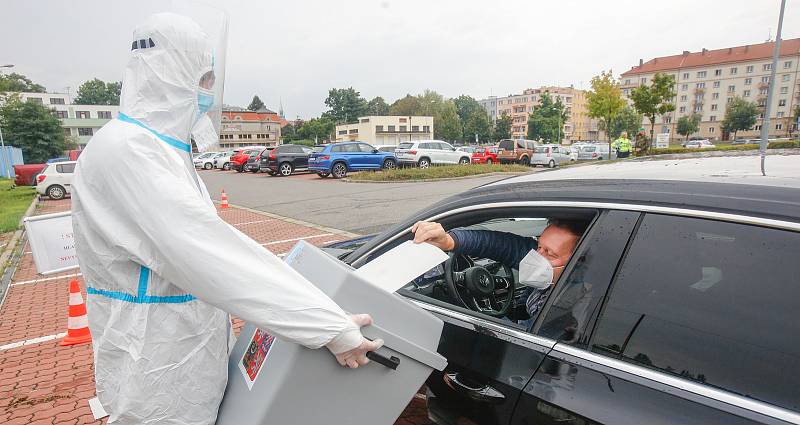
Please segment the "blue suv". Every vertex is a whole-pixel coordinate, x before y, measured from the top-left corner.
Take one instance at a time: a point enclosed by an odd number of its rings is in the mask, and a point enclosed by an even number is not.
[[[393,153],[379,151],[368,143],[354,141],[331,144],[315,148],[308,161],[309,165],[308,169],[317,173],[320,177],[325,178],[331,175],[335,178],[343,178],[350,171],[393,169],[397,167],[397,159]]]

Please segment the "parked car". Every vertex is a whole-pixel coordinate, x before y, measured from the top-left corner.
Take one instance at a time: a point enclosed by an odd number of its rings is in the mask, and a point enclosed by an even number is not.
[[[473,152],[471,158],[472,163],[479,164],[490,164],[498,163],[497,155],[498,149],[496,146],[477,147]]]
[[[691,142],[710,142],[707,138],[697,137],[690,137],[689,140],[687,140],[681,143],[681,144],[682,147],[686,147],[687,144]]]
[[[317,173],[320,177],[324,178],[330,175],[337,179],[345,177],[347,173],[351,171],[393,169],[397,167],[397,159],[393,153],[382,152],[367,143],[359,142],[342,142],[316,147],[308,159],[308,169]]]
[[[213,160],[220,152],[206,152],[199,155],[193,159],[194,167],[197,168],[201,168],[205,170],[209,170],[213,168]]]
[[[265,146],[250,146],[252,147],[242,148],[238,152],[231,156],[230,161],[230,168],[235,170],[240,173],[244,171],[245,166],[251,155],[256,156],[267,147]]]
[[[695,141],[690,141],[685,143],[684,147],[689,149],[693,149],[712,148],[716,146],[709,141],[707,140],[693,140]]]
[[[47,166],[47,164],[23,164],[21,165],[13,165],[15,176],[15,184],[18,186],[36,186],[36,178]]]
[[[566,162],[570,161],[568,148],[555,144],[545,144],[547,145],[535,146],[533,155],[532,155],[530,164],[534,166],[540,165],[552,168]]]
[[[59,157],[55,158],[52,158],[46,161],[46,164],[49,164],[59,162],[63,162],[70,161],[72,160],[68,157]]]
[[[516,163],[524,165],[530,165],[536,144],[537,143],[531,140],[519,140],[503,139],[498,144],[498,153],[497,158],[500,163]]]
[[[49,164],[37,177],[36,191],[41,195],[47,196],[54,200],[59,200],[64,198],[71,193],[71,186],[74,170],[76,165],[76,161],[63,161]]]
[[[593,160],[614,159],[617,157],[616,150],[609,152],[609,147],[607,143],[599,143],[580,146],[577,158],[579,160]]]
[[[760,139],[745,138],[736,138],[735,140],[731,141],[731,145],[756,144],[760,144]]]
[[[230,158],[239,151],[235,150],[233,151],[229,151],[221,153],[213,159],[213,168],[217,169],[228,170],[231,168]]]
[[[253,173],[258,173],[261,169],[261,160],[266,156],[273,150],[275,149],[275,146],[269,146],[264,149],[255,155],[251,154],[248,158],[244,166],[244,170]]]
[[[308,171],[308,159],[313,150],[305,146],[290,144],[284,144],[268,151],[262,152],[260,156],[260,170],[269,173],[270,175],[289,176],[297,171]]]
[[[385,152],[394,153],[398,146],[396,145],[374,145],[375,148],[382,152]]]
[[[395,153],[399,165],[415,165],[421,168],[427,168],[432,165],[463,164],[467,164],[471,163],[471,157],[469,153],[458,151],[449,143],[437,140],[424,140],[422,141],[404,142],[400,143]]]
[[[800,321],[795,320],[800,292],[794,266],[800,245],[800,203],[785,201],[800,199],[800,179],[749,183],[753,178],[722,160],[712,169],[703,161],[672,161],[669,175],[653,174],[654,163],[586,166],[516,177],[466,191],[428,207],[344,255],[339,247],[344,262],[357,268],[413,237],[409,229],[417,220],[438,221],[448,230],[459,228],[503,231],[524,238],[538,237],[550,219],[570,219],[588,226],[537,315],[529,319],[524,308],[530,290],[517,282],[517,265],[498,263],[497,259],[453,256],[396,292],[445,322],[437,351],[449,361],[445,370],[428,376],[423,403],[410,406],[428,410],[415,414],[439,424],[521,425],[526,424],[784,424],[800,422],[797,386],[800,376]],[[794,165],[790,157],[772,159],[787,170]]]

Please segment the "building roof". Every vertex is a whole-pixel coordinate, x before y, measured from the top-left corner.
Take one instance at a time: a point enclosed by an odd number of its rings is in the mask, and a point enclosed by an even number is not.
[[[772,57],[775,42],[765,42],[765,43],[710,50],[704,49],[700,52],[686,52],[682,54],[655,58],[631,69],[621,75],[626,76],[686,68],[708,66],[728,63],[768,59]],[[800,55],[800,38],[781,40],[780,56]]]
[[[235,116],[240,116],[242,121],[266,121],[279,122],[282,127],[290,123],[275,112],[267,109],[263,109],[256,112],[245,110],[223,110],[222,114],[224,118],[235,122]]]

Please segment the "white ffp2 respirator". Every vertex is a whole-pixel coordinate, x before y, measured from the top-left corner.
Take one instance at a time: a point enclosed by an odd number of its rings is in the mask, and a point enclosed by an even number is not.
[[[536,250],[532,250],[524,257],[520,263],[519,270],[519,283],[526,286],[538,289],[545,289],[553,284],[554,269],[548,260],[541,255]]]

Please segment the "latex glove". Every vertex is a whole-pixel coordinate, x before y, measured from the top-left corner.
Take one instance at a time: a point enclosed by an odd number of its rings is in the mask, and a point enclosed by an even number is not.
[[[365,356],[368,352],[376,350],[383,346],[383,340],[377,339],[371,341],[361,336],[362,340],[361,344],[354,348],[343,352],[337,353],[332,350],[330,346],[328,347],[332,352],[341,366],[347,367],[355,369],[362,365],[369,364],[369,359]],[[365,326],[372,324],[372,319],[370,315],[366,314],[357,314],[348,316],[359,328]]]

